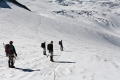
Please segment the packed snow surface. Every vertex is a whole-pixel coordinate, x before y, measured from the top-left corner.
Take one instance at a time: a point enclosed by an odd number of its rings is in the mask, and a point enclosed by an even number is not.
[[[20,3],[24,5],[31,10],[31,12],[23,8],[22,7],[7,0],[3,0],[5,1],[0,1],[0,54],[0,80],[120,80],[120,4],[119,0],[63,0],[16,0]],[[8,59],[5,55],[4,47],[3,43],[6,44],[11,40],[15,43],[12,44],[15,46],[18,56],[15,60],[15,68],[8,68]],[[43,50],[41,47],[41,43],[46,41],[46,45],[52,41],[54,46],[54,58],[55,62],[50,62],[50,54],[47,52],[48,57],[43,55]],[[58,43],[61,40],[63,40],[64,51],[60,51],[60,47]]]

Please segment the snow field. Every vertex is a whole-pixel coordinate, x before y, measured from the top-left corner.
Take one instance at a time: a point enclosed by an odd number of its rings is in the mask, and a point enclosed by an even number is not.
[[[0,64],[1,62],[0,69],[0,80],[35,80],[33,79],[40,80],[120,80],[119,73],[120,73],[119,66],[119,61],[120,57],[119,54],[120,50],[119,29],[119,3],[113,2],[101,2],[97,1],[93,2],[85,1],[74,0],[74,1],[70,0],[66,0],[62,1],[58,0],[26,0],[22,1],[18,0],[20,2],[24,4],[34,12],[30,12],[22,8],[11,3],[7,2],[8,8],[4,8],[0,5],[0,45]],[[13,40],[18,56],[15,61],[16,69],[12,69],[7,67],[8,61],[7,63],[7,58],[4,51],[3,42],[8,44],[10,40]],[[54,49],[54,57],[55,63],[49,61],[49,57],[43,55],[43,51],[40,46],[45,40],[47,44],[53,41]],[[61,52],[59,48],[58,41],[62,39],[63,41],[64,51]],[[1,5],[6,5],[6,3],[0,3]]]

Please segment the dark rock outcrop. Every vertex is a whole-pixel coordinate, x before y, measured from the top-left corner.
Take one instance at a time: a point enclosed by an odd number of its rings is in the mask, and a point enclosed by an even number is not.
[[[24,5],[15,0],[8,0],[11,2],[18,6],[19,6],[29,11],[32,11]]]

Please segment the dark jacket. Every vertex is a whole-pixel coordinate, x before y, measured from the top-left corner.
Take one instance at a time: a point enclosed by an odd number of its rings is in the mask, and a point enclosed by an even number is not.
[[[42,43],[43,48],[47,47],[45,45],[45,43]]]
[[[63,46],[62,41],[60,41],[59,44],[62,48]]]
[[[53,44],[50,44],[50,49],[48,50],[53,51]]]
[[[10,45],[10,51],[17,56],[17,54],[15,48],[11,43]]]

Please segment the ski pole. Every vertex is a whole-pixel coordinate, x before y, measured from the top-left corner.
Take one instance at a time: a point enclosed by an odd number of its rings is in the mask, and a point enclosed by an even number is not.
[[[16,61],[17,59],[25,68],[25,66],[17,57]]]

